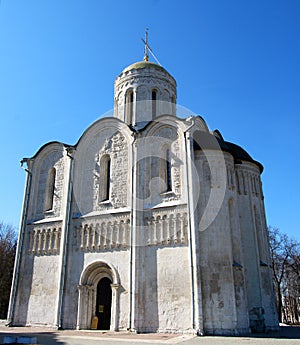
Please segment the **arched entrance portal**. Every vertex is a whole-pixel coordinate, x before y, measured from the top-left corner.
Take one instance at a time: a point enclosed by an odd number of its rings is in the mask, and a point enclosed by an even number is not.
[[[116,270],[112,265],[102,261],[98,261],[90,264],[83,270],[78,287],[78,302],[77,325],[77,329],[90,329],[92,319],[95,315],[99,318],[98,325],[98,329],[118,330],[119,298],[119,293],[118,291],[120,286],[119,277]]]
[[[98,282],[97,287],[96,309],[96,313],[95,314],[98,318],[98,329],[101,330],[108,330],[110,329],[111,319],[111,312],[112,292],[111,285],[112,283],[110,279],[105,277]]]

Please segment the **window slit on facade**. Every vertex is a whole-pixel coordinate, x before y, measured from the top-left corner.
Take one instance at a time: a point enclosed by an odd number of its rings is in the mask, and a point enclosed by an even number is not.
[[[156,116],[157,110],[156,112],[157,102],[157,92],[156,90],[152,90],[152,118],[153,120]]]
[[[49,170],[47,179],[46,192],[44,209],[45,211],[49,211],[53,209],[54,194],[55,188],[56,170],[54,167]]]
[[[110,179],[111,161],[109,155],[105,155],[101,158],[100,165],[100,172],[99,193],[99,202],[103,202],[104,201],[109,200],[110,188]]]

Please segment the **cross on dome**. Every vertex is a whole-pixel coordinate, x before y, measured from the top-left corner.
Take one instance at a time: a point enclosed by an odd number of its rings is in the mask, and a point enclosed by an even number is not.
[[[144,48],[144,61],[148,61],[149,59],[149,52],[148,37],[148,30],[150,29],[146,28],[145,37],[145,41],[143,38],[142,40],[145,45]]]
[[[141,38],[141,39],[145,46],[144,47],[144,61],[148,62],[149,60],[149,52],[150,52],[157,63],[157,64],[161,66],[160,62],[158,60],[154,54],[152,49],[150,47],[148,41],[148,33],[149,29],[147,28],[146,27],[145,38],[146,39]]]

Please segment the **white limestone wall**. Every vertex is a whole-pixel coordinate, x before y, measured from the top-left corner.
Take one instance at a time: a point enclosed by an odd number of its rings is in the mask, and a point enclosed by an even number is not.
[[[116,324],[116,329],[127,329],[129,322],[129,288],[130,284],[129,280],[130,260],[130,226],[128,222],[129,214],[116,214],[103,218],[94,218],[76,219],[71,224],[68,243],[68,254],[66,278],[66,286],[63,305],[63,327],[72,329],[76,328],[78,320],[79,286],[82,284],[81,279],[84,271],[92,264],[100,267],[104,262],[115,269],[119,278],[118,299],[116,305],[118,313]],[[90,329],[91,316],[88,310],[88,319],[81,328],[86,329]],[[93,281],[93,289],[96,289],[97,282]],[[92,302],[91,308],[95,308]],[[121,224],[126,225],[126,229]]]
[[[138,187],[137,191],[138,201],[141,209],[148,209],[152,207],[160,207],[176,205],[186,202],[186,193],[184,182],[185,165],[184,160],[185,155],[183,151],[183,134],[178,120],[170,116],[160,117],[160,120],[152,123],[138,140],[137,157],[138,175]],[[170,190],[168,190],[167,182],[166,161],[169,160],[170,174],[169,178],[171,186]]]
[[[157,251],[157,262],[158,270],[157,279],[158,291],[157,289],[158,303],[159,327],[160,331],[188,331],[192,329],[191,314],[192,305],[191,304],[192,299],[191,292],[191,274],[190,270],[186,269],[189,265],[189,251],[187,247],[175,248],[163,248]]]
[[[27,319],[27,325],[41,325],[54,326],[56,314],[55,316],[58,292],[58,276],[59,256],[34,256],[32,281],[28,306]]]
[[[82,273],[91,263],[99,262],[99,265],[104,262],[116,268],[120,279],[120,286],[118,290],[119,295],[117,305],[118,312],[117,319],[117,330],[125,330],[128,328],[129,320],[129,309],[130,311],[129,300],[130,284],[129,280],[130,274],[129,275],[130,259],[129,250],[124,251],[110,251],[98,253],[74,253],[69,258],[67,276],[66,292],[64,296],[63,327],[72,329],[76,328],[78,313],[78,302],[79,295],[78,286],[80,283],[80,278]],[[91,316],[88,321],[86,329],[90,329],[91,320]],[[97,306],[92,305],[92,309]]]
[[[34,252],[30,238],[32,228],[27,228],[25,234],[22,255],[20,272],[14,312],[14,325],[37,325],[54,326],[55,322],[59,280],[59,250],[51,253],[38,250],[37,246]]]
[[[140,227],[139,232],[139,239],[142,246],[137,249],[137,261],[136,266],[137,292],[136,325],[139,331],[146,332],[193,332],[192,318],[191,273],[189,261],[190,250],[188,246],[188,219],[186,203],[184,174],[185,168],[183,146],[183,134],[175,118],[165,117],[158,122],[152,123],[143,134],[144,138],[140,140],[137,150],[139,166],[138,187],[138,192],[139,209],[145,210],[138,214]],[[170,174],[171,190],[167,190],[166,154],[169,149]]]
[[[99,254],[87,253],[84,258],[84,264],[83,269],[88,266],[92,263],[96,261],[105,262],[113,266],[116,270],[119,276],[120,282],[119,294],[118,311],[118,317],[117,330],[125,330],[128,328],[129,320],[129,312],[130,282],[129,280],[130,276],[129,272],[130,266],[130,253],[128,248],[126,251],[114,251],[106,252]]]
[[[261,291],[261,285],[259,275],[259,262],[257,241],[252,209],[252,198],[250,193],[249,195],[249,182],[246,177],[247,171],[244,164],[236,166],[237,177],[238,181],[238,203],[241,228],[242,241],[244,261],[245,271],[245,277],[247,286],[248,306],[249,311],[254,308],[260,307],[262,306]]]
[[[234,187],[231,192],[227,192],[231,196],[226,197],[227,203],[227,225],[230,229],[231,241],[232,259],[233,281],[234,286],[235,298],[236,316],[238,333],[247,333],[249,330],[249,319],[247,301],[247,294],[246,283],[244,275],[244,267],[243,250],[242,246],[241,237],[240,223],[238,213],[238,207],[236,201],[236,188],[234,183]]]
[[[34,257],[24,254],[21,259],[21,263],[20,274],[18,278],[18,282],[16,298],[14,306],[14,312],[13,319],[14,325],[20,326],[24,326],[29,323],[27,322],[28,306],[31,292],[32,274],[33,265],[34,261]]]
[[[142,301],[140,301],[140,308],[143,315],[143,323],[141,327],[141,331],[148,332],[187,332],[192,331],[192,307],[191,284],[191,274],[189,268],[189,250],[187,246],[183,246],[177,247],[172,245],[170,246],[150,246],[145,249],[145,272],[141,272],[141,291],[144,296]]]
[[[93,212],[109,211],[114,209],[128,207],[131,192],[129,188],[131,179],[130,171],[131,157],[129,141],[131,140],[129,129],[117,120],[110,118],[105,118],[96,122],[88,129],[80,140],[74,155],[74,175],[73,192],[72,215],[76,214],[81,215]],[[102,202],[99,198],[99,188],[105,184],[104,178],[101,174],[101,170],[100,166],[101,158],[106,155],[109,156],[111,161],[110,190],[108,199]]]
[[[25,224],[23,240],[20,247],[21,253],[20,269],[18,277],[18,282],[14,307],[13,323],[16,325],[38,325],[55,326],[56,321],[57,303],[59,288],[59,274],[60,254],[61,232],[62,222],[56,219],[56,221],[50,220],[47,217],[38,221],[32,223],[31,217],[36,217],[36,210],[35,205],[30,205],[32,213],[24,220]],[[35,192],[40,190],[41,184],[37,183],[40,172],[38,165],[41,161],[43,166],[47,160],[50,166],[54,165],[63,167],[63,158],[58,159],[58,165],[53,158],[57,156],[57,152],[52,155],[53,152],[48,153],[48,157],[43,160],[37,157],[37,161],[33,171],[36,175],[35,185],[31,188],[31,202],[34,204],[37,199]],[[62,190],[65,186],[65,180],[60,171],[57,176],[57,182],[55,187],[58,194],[57,196],[59,207],[54,209],[52,213],[59,212],[63,201],[63,195]]]
[[[230,154],[224,152],[227,180],[223,204],[214,221],[208,229],[200,232],[200,259],[204,263],[201,268],[202,282],[216,280],[211,285],[204,283],[202,287],[204,304],[204,329],[212,333],[224,333],[218,327],[218,320],[222,320],[221,315],[215,323],[214,318],[219,314],[215,307],[216,303],[210,305],[211,297],[210,289],[219,282],[224,286],[231,283],[234,288],[235,310],[232,317],[233,323],[231,327],[241,333],[245,333],[250,325],[253,331],[261,331],[265,329],[276,329],[277,323],[274,294],[270,269],[270,264],[263,198],[262,194],[259,168],[253,163],[243,161],[242,164],[235,164]],[[217,183],[218,175],[214,171],[214,160],[209,164],[202,152],[196,152],[196,164],[199,176],[201,195],[198,205],[200,211],[199,220],[203,216],[204,212],[209,206],[209,199],[215,187],[220,188]],[[232,277],[221,277],[218,272],[229,270],[231,264]],[[210,258],[207,252],[208,248],[214,253],[214,257]],[[219,237],[222,247],[218,246],[216,241]],[[215,275],[209,272],[214,269],[218,271]],[[227,258],[232,255],[231,263]],[[211,260],[213,265],[211,269],[209,267]],[[220,263],[223,269],[217,268]],[[230,292],[226,291],[224,296]],[[228,264],[226,269],[226,260]]]
[[[137,141],[137,181],[138,211],[131,217],[130,211],[132,192],[132,152],[136,149],[131,146],[133,138],[127,126],[112,118],[99,120],[86,131],[80,140],[74,155],[73,199],[70,213],[71,223],[68,236],[66,277],[62,304],[63,310],[63,328],[89,327],[94,306],[90,297],[84,318],[81,314],[79,291],[86,290],[91,297],[95,292],[97,278],[92,285],[81,283],[82,274],[92,267],[111,267],[119,278],[113,288],[118,294],[113,307],[115,313],[113,329],[124,330],[130,327],[130,292],[136,305],[134,311],[134,325],[138,331],[191,332],[193,327],[192,315],[193,305],[191,275],[191,257],[188,227],[189,211],[187,206],[186,183],[185,140],[178,121],[166,116],[163,123],[157,123],[149,126],[144,133],[151,141]],[[276,328],[276,313],[269,266],[270,260],[267,245],[264,207],[258,166],[251,163],[234,164],[233,157],[225,152],[223,156],[223,167],[219,158],[212,155],[209,165],[204,154],[197,150],[194,155],[200,191],[197,209],[199,240],[197,244],[197,267],[200,271],[199,294],[200,307],[203,317],[204,332],[208,334],[231,334],[246,333],[249,328],[249,319],[260,321],[261,315],[254,315],[260,310],[265,310],[264,321],[267,328]],[[65,192],[68,181],[66,174],[66,155],[60,144],[50,144],[35,158],[28,220],[32,223],[26,230],[14,319],[16,324],[37,324],[52,325],[56,322],[59,288],[59,268],[61,264],[60,241],[62,227],[57,223],[63,209],[67,209]],[[99,190],[102,184],[99,162],[102,155],[110,155],[111,161],[110,197],[104,203],[99,199]],[[44,213],[43,206],[47,171],[54,166],[57,171],[53,211]],[[166,177],[164,173],[166,165],[159,164],[166,144],[170,151],[172,191],[165,191]],[[207,208],[213,219],[206,228],[200,227],[201,218]],[[130,248],[130,236],[135,230],[139,236],[139,248]],[[209,205],[211,193],[222,199],[220,203]],[[132,249],[135,262],[131,263],[130,253]]]
[[[18,285],[16,296],[13,323],[16,325],[41,325],[57,327],[57,313],[60,279],[61,250],[60,246],[61,238],[61,222],[47,223],[42,222],[37,225],[29,226],[25,229],[24,240],[22,248],[22,253]]]
[[[270,267],[270,260],[268,247],[267,232],[265,220],[265,213],[263,205],[263,198],[261,188],[260,174],[257,166],[248,162],[244,162],[240,165],[236,165],[236,169],[239,215],[240,219],[245,272],[245,277],[247,289],[248,311],[252,331],[263,331],[266,329],[276,329],[278,326],[275,307],[275,298]]]
[[[200,262],[200,270],[202,285],[203,311],[204,317],[204,331],[208,334],[230,334],[238,332],[243,332],[247,331],[247,320],[238,320],[236,310],[236,296],[234,288],[233,263],[231,248],[231,239],[228,227],[224,221],[226,218],[226,206],[219,214],[219,215],[207,230],[200,233],[200,251],[201,255]],[[244,284],[241,281],[240,285]]]
[[[120,279],[120,286],[116,288],[118,293],[117,311],[118,318],[115,322],[116,329],[127,329],[129,322],[129,276],[130,262],[129,257],[130,235],[130,218],[128,214],[130,202],[131,165],[131,148],[129,144],[131,137],[128,127],[116,119],[104,118],[94,123],[84,134],[80,140],[74,153],[73,199],[70,213],[72,220],[69,231],[66,282],[66,292],[63,298],[63,327],[70,328],[90,328],[93,304],[90,295],[95,294],[96,282],[90,288],[83,283],[82,291],[89,290],[86,295],[89,307],[82,312],[85,316],[78,316],[79,301],[80,297],[79,290],[81,276],[90,264],[111,265],[115,268]],[[110,164],[109,195],[107,200],[101,200],[99,196],[99,190],[106,182],[102,176],[101,159],[105,155],[110,157]]]
[[[253,233],[254,239],[253,246],[256,242],[257,264],[258,274],[257,281],[259,282],[261,289],[261,306],[263,309],[263,315],[261,316],[264,320],[265,326],[269,330],[278,328],[278,320],[275,302],[275,298],[271,266],[271,262],[268,241],[267,227],[266,222],[264,204],[264,200],[260,175],[258,169],[251,164],[244,164],[245,168],[239,171],[238,176],[240,188],[238,193],[242,196],[245,192],[249,197],[249,207],[251,207],[252,214],[251,214],[253,226]],[[241,189],[243,185],[245,189]],[[258,317],[255,315],[254,319]]]

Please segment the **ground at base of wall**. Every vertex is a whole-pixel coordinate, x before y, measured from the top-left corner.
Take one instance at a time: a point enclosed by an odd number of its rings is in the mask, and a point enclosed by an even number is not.
[[[97,331],[85,330],[54,330],[48,327],[6,327],[4,323],[0,323],[0,345],[2,339],[5,335],[14,334],[25,335],[52,334],[56,336],[73,337],[78,337],[105,338],[115,339],[119,338],[131,340],[150,340],[165,341],[178,338],[184,338],[189,339],[196,336],[185,334],[187,335],[166,333],[145,333],[141,334],[126,332]],[[266,333],[248,334],[246,338],[270,338],[293,339],[300,339],[300,326],[280,326],[278,331],[270,331]],[[223,337],[214,335],[213,338],[222,338]],[[204,338],[210,338],[210,335],[204,335]],[[236,336],[232,338],[237,338],[240,336]],[[231,338],[232,336],[227,337]]]
[[[50,327],[45,327],[40,326],[36,327],[16,327],[18,326],[11,327],[7,327],[6,328],[4,324],[0,326],[0,344],[2,339],[1,335],[3,336],[7,334],[31,335],[46,334],[52,334],[56,336],[73,337],[79,336],[78,337],[105,338],[117,339],[119,338],[131,340],[145,340],[164,341],[175,338],[180,337],[186,337],[187,339],[193,337],[193,335],[188,335],[169,333],[134,333],[127,331],[114,332],[114,331],[88,330],[56,330]]]

